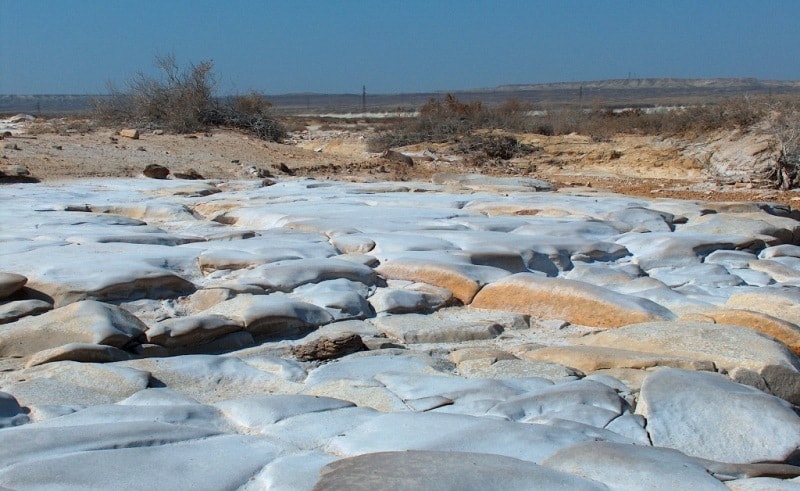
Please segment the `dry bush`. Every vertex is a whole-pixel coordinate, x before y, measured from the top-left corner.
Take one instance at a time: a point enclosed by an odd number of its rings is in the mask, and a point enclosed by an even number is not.
[[[542,149],[537,147],[521,143],[515,137],[508,135],[476,134],[465,136],[456,146],[457,151],[466,154],[485,158],[506,160],[527,155]]]
[[[479,129],[500,129],[520,131],[525,129],[525,125],[528,121],[527,114],[530,107],[516,100],[511,100],[497,108],[491,109],[486,108],[479,102],[462,103],[453,94],[447,94],[443,100],[431,99],[420,108],[418,117],[406,118],[396,121],[386,129],[380,131],[368,141],[368,151],[379,152],[395,147],[424,142],[447,142],[466,136]]]
[[[95,128],[94,122],[90,119],[79,117],[67,117],[65,118],[54,118],[46,119],[38,118],[32,124],[28,125],[25,131],[30,135],[56,134],[60,135],[75,134],[83,134],[92,132]]]
[[[241,113],[255,115],[270,115],[274,105],[261,94],[252,90],[251,92],[245,95],[238,95],[230,98],[230,106],[232,110]]]
[[[778,156],[775,167],[770,175],[766,176],[780,189],[800,188],[800,100],[796,99],[783,98],[769,101],[768,107],[769,130],[773,137]]]
[[[161,74],[157,78],[140,72],[127,82],[128,90],[124,92],[109,84],[109,96],[95,101],[95,115],[101,122],[118,125],[123,124],[152,129],[158,128],[178,133],[189,133],[204,130],[211,126],[229,126],[241,129],[268,140],[281,141],[285,136],[285,131],[279,123],[269,116],[270,103],[257,93],[230,98],[229,104],[222,104],[214,95],[216,85],[212,61],[205,61],[180,69],[173,55],[156,56],[156,66]]]

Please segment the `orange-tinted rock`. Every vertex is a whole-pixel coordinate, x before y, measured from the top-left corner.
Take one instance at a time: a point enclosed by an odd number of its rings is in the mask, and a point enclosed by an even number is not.
[[[647,299],[617,293],[605,288],[578,281],[555,278],[549,278],[527,273],[519,273],[500,280],[484,287],[475,297],[471,305],[478,308],[505,310],[530,314],[537,318],[566,320],[572,323],[598,327],[618,327],[630,324],[660,320],[670,320],[675,316],[667,309]]]

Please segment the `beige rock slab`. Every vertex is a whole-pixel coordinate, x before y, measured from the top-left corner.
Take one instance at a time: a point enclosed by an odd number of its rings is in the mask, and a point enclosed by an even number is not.
[[[675,317],[669,310],[649,300],[617,293],[602,287],[578,281],[555,278],[547,278],[527,273],[518,273],[489,284],[476,295],[471,306],[479,308],[505,310],[526,313],[538,318],[563,319],[576,324],[600,327],[616,327],[643,322],[669,320]]]
[[[726,308],[749,310],[769,315],[800,326],[800,293],[796,289],[776,288],[768,287],[752,291],[741,293],[731,295],[725,305]]]
[[[630,350],[614,348],[587,346],[552,346],[520,353],[521,358],[533,361],[541,361],[561,364],[585,372],[592,372],[603,369],[618,368],[644,369],[659,366],[664,366],[694,370],[714,371],[715,367],[712,361],[682,357],[656,354]]]
[[[709,323],[676,321],[672,322],[657,322],[637,324],[586,336],[572,341],[581,345],[647,352],[663,356],[674,356],[713,361],[716,366],[731,373],[736,369],[745,369],[762,378],[771,393],[796,404],[800,401],[800,359],[785,345],[765,335],[744,327]]]
[[[734,325],[748,328],[772,337],[786,345],[796,354],[800,355],[800,326],[764,313],[741,309],[719,309],[705,312],[700,315],[707,317],[712,322],[720,324]]]
[[[476,281],[446,264],[417,263],[405,261],[401,264],[395,263],[389,263],[381,266],[376,270],[383,276],[390,279],[399,279],[423,282],[453,291],[453,296],[466,304],[470,302],[480,288]]]
[[[0,332],[0,356],[24,356],[70,343],[102,344],[121,348],[140,335],[147,329],[146,325],[133,315],[116,306],[86,299],[38,316],[24,318],[16,322],[4,325]]]

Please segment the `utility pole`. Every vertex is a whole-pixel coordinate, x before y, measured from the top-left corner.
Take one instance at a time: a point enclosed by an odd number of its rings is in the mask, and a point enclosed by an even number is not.
[[[364,84],[362,87],[362,113],[366,113],[366,88]]]

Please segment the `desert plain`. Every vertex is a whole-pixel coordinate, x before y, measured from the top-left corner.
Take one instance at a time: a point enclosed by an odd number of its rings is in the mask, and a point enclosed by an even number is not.
[[[134,140],[111,128],[88,131],[15,131],[2,141],[0,203],[0,488],[22,489],[800,489],[800,213],[793,208],[799,193],[769,189],[726,163],[767,152],[763,141],[722,135],[702,149],[650,137],[621,136],[601,142],[577,135],[518,137],[541,150],[525,158],[476,163],[433,143],[396,149],[413,162],[367,152],[365,129],[356,124],[333,128],[313,123],[293,132],[287,144],[267,143],[227,129],[189,135],[156,134],[142,130]],[[143,177],[143,170],[154,163],[171,170],[166,180]]]

